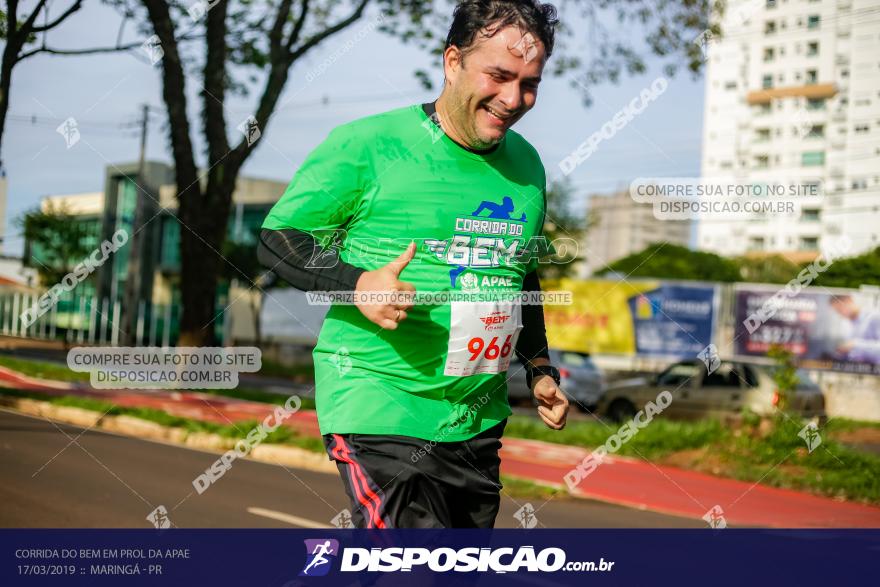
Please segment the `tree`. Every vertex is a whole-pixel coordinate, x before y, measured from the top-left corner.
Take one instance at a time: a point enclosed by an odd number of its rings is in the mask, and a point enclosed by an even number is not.
[[[797,374],[797,367],[793,353],[779,345],[775,344],[769,348],[767,356],[774,361],[774,366],[772,370],[772,379],[776,385],[778,397],[776,407],[782,412],[787,411],[790,405],[791,396],[795,392],[799,382],[799,378]]]
[[[265,134],[294,65],[315,48],[361,20],[370,6],[379,10],[381,16],[370,22],[375,29],[438,53],[442,46],[451,11],[451,2],[375,0],[202,0],[188,7],[179,1],[154,0],[104,0],[117,6],[126,18],[141,14],[141,32],[146,35],[160,69],[164,105],[167,111],[169,140],[175,167],[179,218],[181,225],[181,284],[183,308],[180,345],[210,344],[215,292],[224,262],[220,249],[225,239],[228,214],[237,177],[261,135]],[[587,62],[566,52],[561,41],[562,55],[553,57],[551,73],[560,74],[583,69],[581,79],[573,79],[587,93],[590,86],[605,80],[617,81],[623,71],[640,74],[646,67],[631,31],[623,27],[618,39],[611,42],[600,13],[613,12],[621,22],[651,25],[647,35],[648,50],[665,59],[669,75],[682,61],[694,72],[703,64],[699,46],[692,41],[709,27],[709,13],[721,4],[710,0],[576,0],[574,8],[593,24],[590,32],[601,38],[599,51]],[[206,145],[205,177],[200,176],[193,147],[185,86],[190,77],[202,87],[201,129]],[[241,80],[245,75],[253,85],[262,77],[254,114],[246,120],[228,120],[223,101],[232,93],[247,95],[250,87]],[[183,52],[180,41],[188,35],[179,31],[182,21],[204,30],[204,40],[194,52]],[[245,130],[236,144],[230,144],[227,132],[228,123]],[[561,39],[572,36],[573,29],[563,26]]]
[[[262,304],[262,295],[254,296],[254,290],[262,294],[263,285],[267,279],[266,272],[257,258],[256,245],[236,242],[228,239],[224,244],[222,251],[223,257],[229,262],[222,266],[222,276],[232,284],[238,284],[239,279],[243,276],[255,286],[250,288],[249,307],[254,324],[255,332],[255,339],[254,344],[259,347],[262,342],[260,319],[260,312]],[[232,300],[229,305],[234,304],[236,300]]]
[[[574,270],[579,247],[590,227],[589,217],[586,223],[578,216],[572,213],[570,209],[571,195],[573,191],[570,181],[567,177],[560,180],[551,181],[547,189],[546,206],[547,210],[543,228],[544,237],[554,246],[555,254],[544,260],[553,262],[542,262],[538,267],[541,278],[554,279],[569,277]]]
[[[663,279],[675,279],[726,282],[735,282],[740,280],[739,268],[733,261],[712,253],[694,251],[679,245],[664,243],[656,243],[649,246],[642,251],[625,257],[610,264],[601,274],[615,273],[627,277],[641,277]]]
[[[770,283],[781,284],[786,283],[798,275],[801,267],[780,255],[768,255],[770,256],[750,257],[745,256],[732,259],[739,267],[742,281],[756,283]]]
[[[5,41],[0,69],[0,146],[2,146],[5,124],[10,102],[10,91],[13,69],[20,62],[39,53],[45,53],[59,55],[81,55],[121,51],[125,51],[141,45],[142,41],[128,44],[117,43],[114,47],[74,49],[63,49],[48,47],[47,42],[47,33],[57,28],[69,18],[81,9],[84,0],[75,0],[55,17],[50,18],[51,3],[46,0],[38,0],[37,4],[27,16],[19,13],[19,0],[6,0],[5,11],[0,11],[0,39]],[[38,17],[43,14],[43,24],[37,24]],[[42,40],[39,46],[33,46],[38,40]],[[0,169],[2,169],[2,159],[0,159]]]
[[[93,250],[86,241],[89,236],[83,224],[62,205],[54,206],[50,202],[44,211],[39,209],[27,213],[16,222],[23,230],[23,234],[29,250],[25,252],[25,264],[34,267],[37,271],[42,284],[49,285],[60,283],[65,276],[73,270],[76,264],[82,261]]]
[[[858,288],[862,285],[880,285],[880,246],[872,250],[857,256],[836,260],[823,272],[815,279],[813,285],[828,287],[841,287]]]

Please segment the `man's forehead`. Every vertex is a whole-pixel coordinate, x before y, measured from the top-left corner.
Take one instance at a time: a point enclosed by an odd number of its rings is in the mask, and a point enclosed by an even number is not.
[[[514,26],[509,26],[499,30],[488,28],[483,29],[477,40],[477,45],[482,45],[487,49],[498,51],[503,48],[511,55],[528,65],[537,59],[543,61],[544,53],[544,47],[542,42],[532,33]]]

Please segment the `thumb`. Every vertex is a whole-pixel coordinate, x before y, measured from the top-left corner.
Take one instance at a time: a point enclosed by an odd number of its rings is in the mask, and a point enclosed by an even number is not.
[[[402,271],[415,256],[416,246],[414,241],[410,243],[405,251],[393,261],[388,264],[387,266],[395,276],[399,276]]]

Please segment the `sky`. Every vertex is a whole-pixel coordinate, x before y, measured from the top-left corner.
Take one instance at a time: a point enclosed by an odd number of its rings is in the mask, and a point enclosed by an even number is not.
[[[138,121],[142,103],[157,107],[147,138],[147,159],[172,163],[164,118],[159,66],[151,66],[144,53],[78,57],[65,57],[40,54],[21,63],[13,73],[9,113],[2,149],[8,183],[4,254],[20,255],[24,244],[14,221],[47,195],[102,191],[106,165],[137,161],[139,145]],[[337,125],[372,114],[437,98],[443,73],[439,59],[374,30],[369,16],[316,49],[292,69],[280,105],[245,166],[242,174],[288,182],[303,159]],[[684,73],[671,79],[667,90],[611,139],[602,141],[595,153],[569,175],[575,190],[572,206],[577,213],[585,212],[589,194],[609,192],[627,186],[635,177],[695,175],[699,174],[704,91],[702,81]],[[569,79],[544,76],[535,108],[513,127],[537,148],[550,179],[561,177],[559,163],[661,74],[659,62],[649,59],[648,73],[592,88],[593,104],[587,108]],[[114,45],[120,18],[112,8],[93,1],[49,35],[49,46],[71,48]],[[255,108],[259,85],[249,98],[226,98],[230,140],[237,142],[233,121],[244,120]],[[192,82],[188,87],[192,139],[201,158],[198,87]],[[70,116],[77,120],[81,140],[69,148],[55,128]],[[425,68],[435,83],[435,91],[423,91],[412,72]],[[124,39],[139,39],[130,26]]]

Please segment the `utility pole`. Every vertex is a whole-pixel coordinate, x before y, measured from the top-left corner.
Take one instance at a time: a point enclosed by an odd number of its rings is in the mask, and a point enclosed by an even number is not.
[[[145,276],[144,271],[153,271],[153,263],[145,257],[152,254],[151,231],[143,229],[147,219],[148,196],[143,191],[149,189],[146,179],[146,147],[149,116],[149,104],[142,104],[140,148],[136,185],[136,205],[129,242],[130,247],[123,303],[122,337],[124,346],[136,346],[139,342],[136,338],[139,309],[143,300],[144,318],[150,310],[152,275]]]

